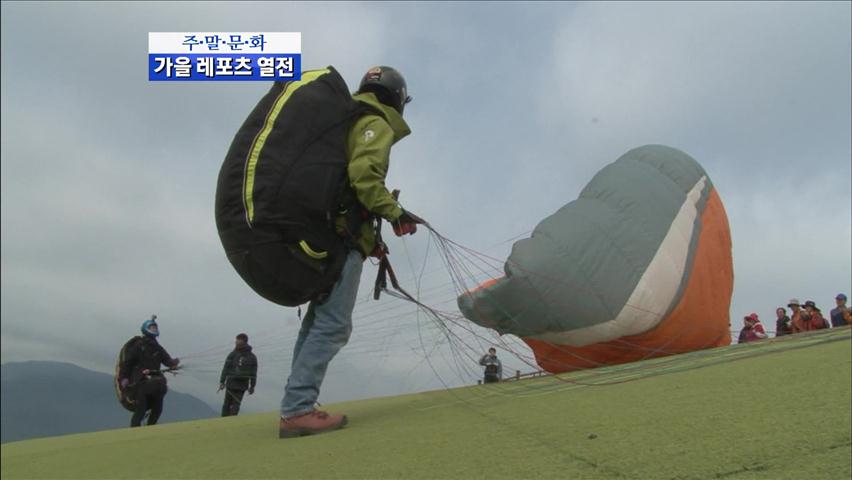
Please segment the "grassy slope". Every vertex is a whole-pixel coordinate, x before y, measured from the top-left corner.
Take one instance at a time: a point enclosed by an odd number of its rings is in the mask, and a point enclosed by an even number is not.
[[[351,425],[340,431],[302,439],[277,440],[277,415],[269,413],[8,443],[2,446],[2,478],[590,478],[731,478],[850,478],[852,474],[852,380],[851,332],[848,328],[791,339],[735,346],[570,375],[353,402],[331,406],[328,410],[347,412]]]

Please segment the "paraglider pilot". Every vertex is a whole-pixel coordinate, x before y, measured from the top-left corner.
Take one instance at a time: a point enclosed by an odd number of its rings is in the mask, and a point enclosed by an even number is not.
[[[157,341],[159,331],[155,316],[145,321],[140,328],[143,335],[139,341],[129,347],[126,353],[125,361],[120,366],[120,381],[122,389],[130,387],[135,390],[135,410],[131,420],[131,427],[139,427],[146,412],[150,410],[146,425],[156,425],[163,409],[163,399],[167,392],[167,382],[160,368],[161,364],[172,368],[177,367],[180,361],[178,358],[172,358],[164,348]]]

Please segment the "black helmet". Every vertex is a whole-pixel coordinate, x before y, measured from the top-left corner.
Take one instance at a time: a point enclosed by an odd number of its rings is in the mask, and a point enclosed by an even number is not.
[[[395,109],[402,115],[404,106],[412,100],[412,97],[408,96],[406,82],[402,75],[394,68],[386,66],[378,66],[370,69],[363,77],[359,86],[358,93],[370,92],[375,94],[380,102]]]

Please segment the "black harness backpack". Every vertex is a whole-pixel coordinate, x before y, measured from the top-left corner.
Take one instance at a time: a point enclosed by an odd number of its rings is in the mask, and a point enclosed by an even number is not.
[[[345,193],[349,186],[347,171],[346,138],[351,125],[367,108],[353,99],[343,79],[331,66],[324,69],[304,72],[298,81],[276,82],[251,112],[235,136],[219,173],[215,205],[215,214],[218,233],[228,259],[244,281],[261,296],[282,306],[296,306],[313,300],[322,301],[340,276],[347,252],[346,240],[335,232],[335,219],[347,210],[357,211],[356,205],[342,205],[343,199],[355,197]]]

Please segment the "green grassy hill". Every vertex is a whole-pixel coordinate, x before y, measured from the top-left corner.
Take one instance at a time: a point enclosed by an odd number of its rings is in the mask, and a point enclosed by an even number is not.
[[[353,402],[327,406],[330,411],[348,413],[351,423],[343,430],[317,436],[278,440],[276,413],[187,422],[8,443],[2,446],[2,479],[33,478],[471,478],[495,478],[776,479],[848,479],[852,474],[852,346],[849,327],[754,344],[740,345],[580,373]]]

